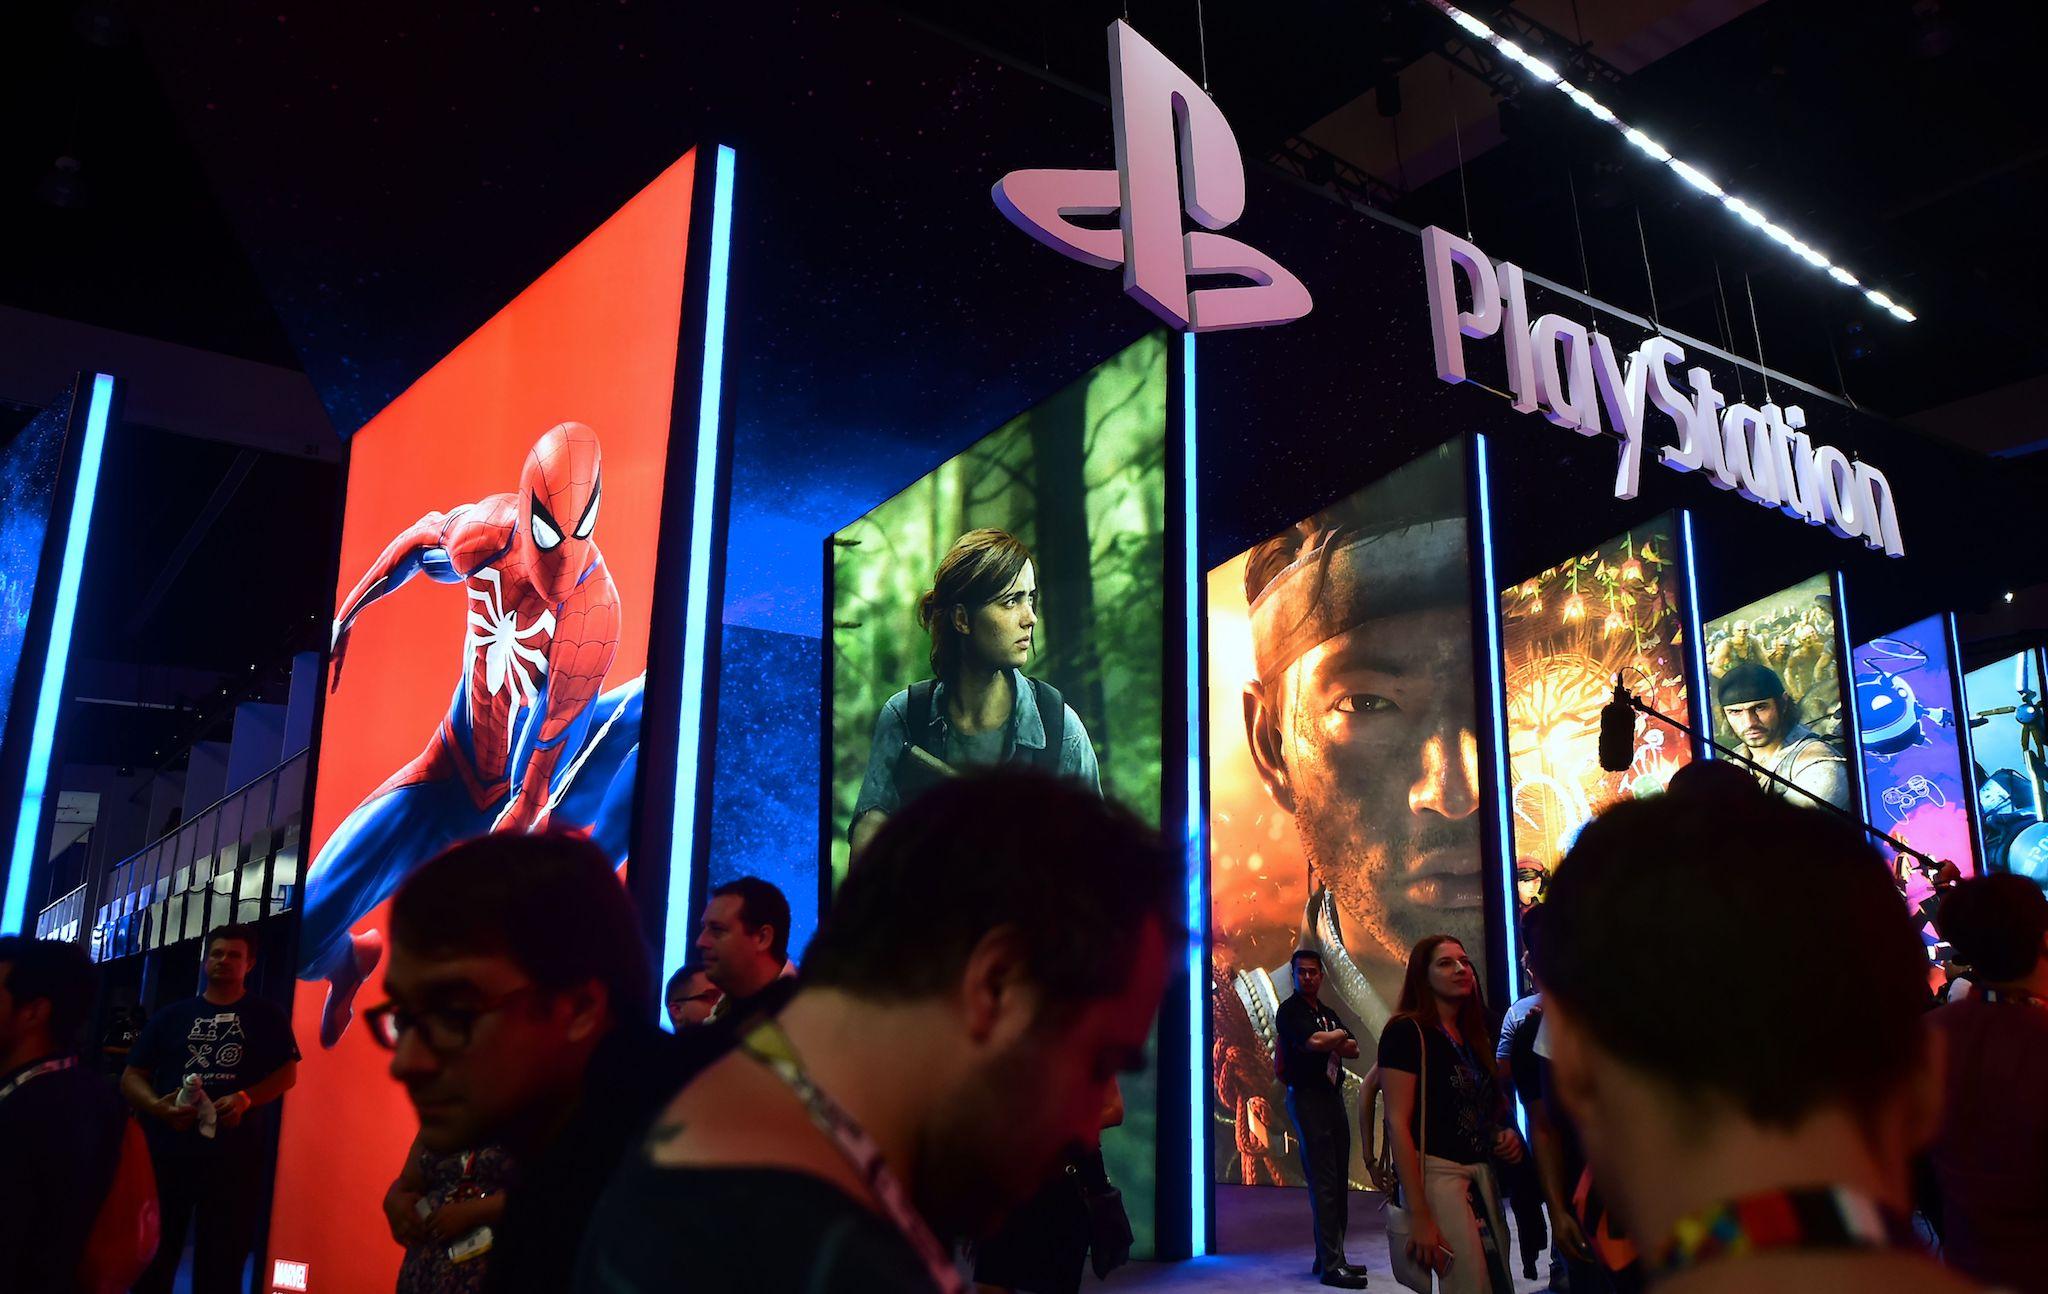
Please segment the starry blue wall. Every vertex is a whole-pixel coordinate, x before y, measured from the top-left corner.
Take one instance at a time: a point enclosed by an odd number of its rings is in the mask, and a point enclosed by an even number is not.
[[[823,703],[821,692],[822,638],[728,624],[723,636],[714,773],[715,789],[711,823],[712,849],[709,881],[712,887],[746,874],[756,876],[780,886],[791,903],[791,954],[800,961],[818,918],[819,726]]]

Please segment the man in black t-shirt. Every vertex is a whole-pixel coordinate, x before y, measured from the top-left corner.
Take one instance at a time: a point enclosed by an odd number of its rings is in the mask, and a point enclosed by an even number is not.
[[[1347,1168],[1350,1156],[1350,1127],[1343,1098],[1341,1058],[1356,1058],[1361,1048],[1347,1025],[1319,1001],[1325,970],[1319,953],[1303,948],[1291,960],[1296,992],[1276,1009],[1277,1068],[1287,1090],[1286,1104],[1299,1138],[1302,1169],[1310,1193],[1316,1254],[1314,1269],[1325,1285],[1343,1288],[1365,1288],[1366,1273],[1349,1265],[1343,1249],[1348,1222]]]
[[[169,1294],[189,1229],[194,1240],[193,1294],[226,1294],[239,1289],[261,1215],[265,1164],[276,1122],[272,1104],[294,1085],[299,1053],[284,1011],[245,990],[259,944],[253,927],[230,924],[214,929],[206,938],[205,993],[164,1007],[149,1020],[131,1051],[120,1082],[123,1095],[147,1120],[161,1209],[162,1239],[158,1254],[137,1285],[138,1294]],[[197,1092],[185,1092],[187,1080],[196,1080]]]
[[[853,1294],[961,1290],[953,1242],[988,1235],[1007,1212],[1042,1186],[1070,1145],[1093,1151],[1116,1073],[1140,1067],[1176,946],[1179,858],[1131,814],[1067,780],[1009,768],[949,778],[887,818],[844,883],[805,956],[804,976],[784,1010],[746,1032],[739,1048],[699,1072],[665,1108],[641,1152],[627,1156],[585,1236],[574,1288],[584,1294],[664,1294],[684,1290],[747,1290],[759,1294]]]
[[[364,1013],[370,1038],[391,1052],[389,1072],[404,1088],[418,1118],[418,1144],[437,1155],[498,1143],[510,1153],[519,1174],[492,1234],[483,1287],[489,1294],[560,1294],[568,1288],[579,1241],[598,1195],[626,1150],[687,1074],[692,1055],[718,1046],[721,1030],[714,1023],[673,1038],[656,1027],[653,977],[638,917],[607,853],[585,837],[500,832],[466,840],[420,866],[396,892],[390,909],[390,957],[383,984],[390,998]],[[404,1206],[387,1197],[387,1212]]]
[[[99,1072],[81,1063],[74,1049],[79,1030],[93,1002],[96,976],[85,951],[75,944],[0,937],[0,1167],[0,1289],[12,1294],[71,1294],[90,1232],[114,1179],[127,1115]]]

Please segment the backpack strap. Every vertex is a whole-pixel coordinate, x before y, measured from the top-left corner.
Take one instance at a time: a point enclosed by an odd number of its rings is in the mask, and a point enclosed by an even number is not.
[[[1030,677],[1045,733],[1045,747],[1031,753],[1030,761],[1033,766],[1055,775],[1059,772],[1065,733],[1066,706],[1061,693],[1052,684]]]
[[[927,678],[912,684],[908,689],[906,718],[907,726],[907,746],[917,746],[936,756],[942,753],[931,746],[932,704],[938,680]]]

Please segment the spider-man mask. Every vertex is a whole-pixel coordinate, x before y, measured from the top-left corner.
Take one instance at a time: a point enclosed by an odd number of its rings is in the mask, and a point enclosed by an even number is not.
[[[599,511],[601,452],[597,434],[588,426],[574,421],[561,423],[543,434],[529,454],[520,477],[520,532],[516,541],[521,546],[533,585],[550,603],[564,601],[596,556],[591,540]]]

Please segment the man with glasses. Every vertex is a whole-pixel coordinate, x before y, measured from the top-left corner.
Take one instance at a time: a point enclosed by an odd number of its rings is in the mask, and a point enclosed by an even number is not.
[[[143,1294],[169,1294],[188,1234],[193,1238],[192,1294],[221,1294],[242,1289],[243,1270],[255,1242],[275,1121],[274,1102],[295,1084],[299,1053],[284,1011],[245,989],[259,944],[254,927],[232,924],[215,928],[205,939],[204,994],[165,1006],[150,1019],[131,1050],[121,1080],[122,1094],[147,1121],[161,1207],[161,1243],[156,1258],[135,1287]]]
[[[384,982],[390,999],[364,1015],[372,1039],[391,1051],[390,1072],[404,1087],[418,1115],[420,1146],[438,1155],[496,1143],[507,1148],[521,1173],[495,1237],[486,1289],[558,1292],[568,1287],[575,1248],[597,1194],[630,1140],[681,1081],[684,1049],[656,1027],[652,977],[637,918],[604,850],[580,837],[496,833],[465,842],[423,865],[398,891],[391,909],[391,956]]]
[[[724,996],[722,990],[711,981],[704,964],[693,962],[678,969],[668,982],[665,992],[665,1007],[672,1029],[679,1033],[686,1028],[706,1023]]]

